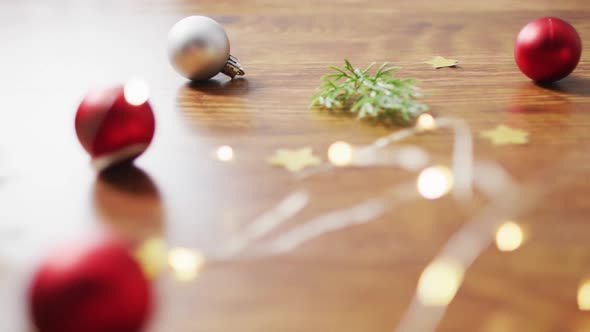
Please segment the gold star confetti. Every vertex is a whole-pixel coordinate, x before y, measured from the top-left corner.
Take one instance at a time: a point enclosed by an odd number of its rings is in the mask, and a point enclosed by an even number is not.
[[[273,165],[285,167],[288,170],[292,172],[297,172],[309,166],[313,166],[321,164],[321,159],[313,155],[312,149],[308,147],[295,150],[281,149],[277,150],[273,156],[269,158],[268,162]]]
[[[438,69],[446,67],[454,67],[458,65],[459,61],[454,59],[448,59],[441,56],[435,56],[434,58],[423,63],[428,64],[434,66],[432,67]]]
[[[480,136],[486,138],[490,139],[494,145],[521,144],[525,144],[528,143],[528,139],[529,133],[525,131],[511,128],[505,125],[498,125],[495,129],[491,130],[487,130],[480,132]]]

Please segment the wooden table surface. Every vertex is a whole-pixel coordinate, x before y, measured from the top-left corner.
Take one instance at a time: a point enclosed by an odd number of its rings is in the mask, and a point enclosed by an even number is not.
[[[513,43],[520,28],[535,18],[548,15],[562,17],[577,28],[584,44],[590,44],[590,7],[586,0],[487,1],[479,0],[408,1],[404,0],[282,0],[16,1],[0,0],[0,74],[0,326],[2,331],[27,331],[24,294],[31,270],[43,252],[62,239],[105,226],[138,240],[161,237],[172,247],[191,248],[207,256],[294,190],[306,190],[311,200],[306,208],[259,241],[270,241],[321,214],[379,196],[396,184],[416,182],[417,173],[389,167],[335,169],[303,180],[265,161],[276,149],[310,147],[324,159],[327,148],[336,140],[365,145],[398,129],[308,110],[309,99],[328,65],[340,65],[345,57],[359,66],[387,61],[403,67],[399,75],[420,78],[433,114],[464,119],[474,134],[475,159],[497,162],[519,183],[548,190],[532,204],[515,215],[500,216],[512,219],[524,230],[525,242],[517,251],[501,252],[491,241],[465,271],[458,293],[447,307],[425,307],[413,301],[420,275],[453,237],[494,200],[479,193],[467,204],[459,204],[450,194],[439,200],[411,199],[368,222],[321,235],[286,253],[259,258],[238,257],[219,262],[206,262],[196,279],[179,283],[168,270],[156,282],[158,309],[147,331],[239,331],[243,332],[332,331],[470,331],[495,332],[590,331],[590,315],[578,301],[580,285],[590,276],[590,194],[588,158],[590,138],[590,59],[586,51],[573,75],[552,87],[538,87],[520,73],[513,60]],[[153,144],[133,168],[98,177],[77,140],[73,124],[76,106],[89,89],[123,82],[134,76],[148,80],[158,128]],[[191,86],[173,71],[166,57],[166,33],[177,20],[193,14],[209,15],[224,25],[232,41],[232,53],[240,58],[248,75],[233,82],[221,77],[210,83]],[[438,130],[403,141],[430,152],[433,164],[449,164],[454,139],[450,131]],[[500,124],[530,132],[529,145],[494,146],[477,134]],[[460,60],[460,67],[435,70],[422,63],[438,54]],[[215,149],[228,144],[235,150],[235,159],[227,164],[214,158]],[[515,204],[527,201],[517,194]]]

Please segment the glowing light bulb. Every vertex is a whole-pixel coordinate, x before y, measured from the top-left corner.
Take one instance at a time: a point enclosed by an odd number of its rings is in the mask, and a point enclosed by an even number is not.
[[[204,257],[201,253],[185,248],[174,248],[169,251],[168,258],[168,262],[172,269],[177,280],[182,281],[190,281],[196,278],[205,261]]]
[[[344,166],[348,165],[352,161],[353,153],[353,149],[351,145],[345,142],[334,142],[329,148],[328,153],[328,157],[331,163],[337,166]]]
[[[150,278],[155,278],[165,270],[166,262],[167,245],[161,238],[153,237],[146,240],[137,248],[135,255],[142,267],[146,275]]]
[[[448,193],[452,189],[453,183],[453,177],[451,171],[447,168],[443,166],[434,166],[426,169],[421,172],[418,178],[417,185],[417,189],[422,196],[428,199],[436,199],[441,197]]]
[[[496,233],[496,245],[500,251],[513,251],[517,249],[522,245],[524,238],[523,232],[520,226],[513,222],[509,221],[502,224],[498,229]]]
[[[590,311],[590,280],[585,280],[580,286],[578,290],[577,298],[578,306],[581,311]]]
[[[423,131],[435,129],[437,126],[435,118],[430,114],[426,113],[420,115],[417,120],[416,123],[416,128],[419,130]]]
[[[148,84],[144,81],[139,79],[132,79],[125,84],[124,89],[124,95],[125,99],[128,103],[132,105],[137,106],[144,104],[149,98],[149,88]]]
[[[219,147],[216,152],[217,157],[220,161],[227,162],[233,160],[234,156],[234,153],[233,148],[227,145],[222,145],[224,146]]]
[[[433,262],[425,268],[420,277],[417,290],[417,295],[421,303],[428,306],[446,306],[452,301],[462,282],[463,278],[464,270],[462,266],[454,262],[442,260],[438,260]]]

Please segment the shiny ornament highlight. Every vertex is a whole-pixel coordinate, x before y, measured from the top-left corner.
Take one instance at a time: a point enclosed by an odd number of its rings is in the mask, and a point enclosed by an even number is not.
[[[543,17],[529,23],[522,29],[518,35],[515,46],[515,59],[518,66],[523,73],[534,81],[545,83],[555,82],[568,76],[576,67],[580,59],[582,47],[579,35],[575,28],[568,23],[556,17]]]
[[[80,142],[84,148],[91,156],[94,166],[99,170],[103,170],[114,165],[132,161],[144,152],[152,141],[155,130],[155,118],[151,107],[148,101],[149,95],[149,90],[145,82],[137,80],[132,80],[124,86],[117,86],[112,88],[94,91],[88,94],[81,103],[77,111],[75,122],[76,133]]]
[[[238,59],[230,54],[230,44],[229,39],[223,27],[217,22],[209,17],[201,16],[192,16],[184,19],[175,24],[169,32],[168,37],[168,50],[169,60],[178,73],[187,78],[194,81],[205,81],[215,76],[220,72],[232,78],[238,75],[244,75],[245,73]]]
[[[29,290],[29,306],[32,319],[39,332],[138,332],[142,330],[151,312],[152,300],[151,286],[142,271],[140,266],[133,258],[124,244],[112,237],[101,236],[65,246],[54,252],[44,261],[36,272]]]

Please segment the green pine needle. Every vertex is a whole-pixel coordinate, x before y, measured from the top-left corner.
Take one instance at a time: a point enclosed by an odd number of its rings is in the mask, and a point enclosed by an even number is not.
[[[415,86],[416,80],[411,78],[396,78],[392,73],[400,67],[389,67],[386,62],[378,68],[373,76],[369,72],[375,63],[370,64],[366,69],[355,69],[349,61],[345,60],[344,68],[328,67],[335,72],[322,76],[321,85],[313,96],[312,107],[320,107],[332,111],[348,112],[356,114],[358,118],[365,118],[369,117],[381,121],[389,121],[401,125],[411,125],[417,117],[429,109],[427,105],[414,100],[423,96],[419,87]]]

